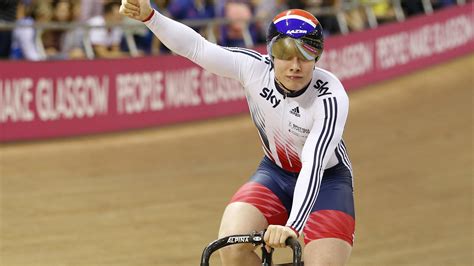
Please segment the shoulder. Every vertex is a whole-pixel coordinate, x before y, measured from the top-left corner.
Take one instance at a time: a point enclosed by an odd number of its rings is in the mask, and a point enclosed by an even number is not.
[[[222,47],[225,49],[233,53],[238,54],[240,54],[249,57],[249,59],[254,59],[252,60],[260,61],[265,63],[270,64],[270,60],[268,56],[265,56],[258,52],[254,50],[240,47]]]
[[[316,98],[315,105],[321,108],[326,105],[322,105],[321,102],[326,104],[330,102],[338,109],[347,109],[349,105],[349,99],[343,85],[339,79],[332,73],[326,70],[319,68],[315,68],[313,75],[313,80],[312,84]]]
[[[240,71],[244,81],[245,79],[245,84],[248,84],[256,82],[261,82],[267,80],[273,70],[273,64],[268,56],[260,53],[254,50],[238,47],[222,47],[233,54],[234,59],[240,66]],[[224,65],[227,62],[223,62]]]
[[[343,90],[343,86],[341,82],[337,76],[327,70],[320,68],[316,67],[313,72],[314,77],[317,78],[323,79],[327,81],[333,83],[330,85],[335,86],[341,86]]]
[[[343,95],[347,95],[343,85],[339,79],[332,73],[328,71],[321,68],[316,67],[313,72],[314,88],[319,91],[319,96],[330,95],[336,96]]]

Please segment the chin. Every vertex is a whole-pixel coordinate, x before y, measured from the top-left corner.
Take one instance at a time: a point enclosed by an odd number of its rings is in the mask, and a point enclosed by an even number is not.
[[[295,91],[302,89],[305,85],[301,84],[303,83],[297,82],[292,82],[285,85],[286,88],[290,90]]]

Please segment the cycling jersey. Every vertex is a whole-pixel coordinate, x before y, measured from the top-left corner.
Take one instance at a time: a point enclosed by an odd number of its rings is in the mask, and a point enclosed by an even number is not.
[[[156,12],[146,24],[161,41],[172,51],[191,60],[205,69],[213,73],[238,80],[244,88],[252,119],[258,130],[264,152],[274,163],[286,171],[298,174],[290,216],[286,224],[297,231],[301,232],[317,199],[321,184],[324,170],[341,163],[351,170],[350,162],[342,138],[343,131],[348,113],[348,97],[340,81],[328,71],[318,68],[314,68],[312,81],[306,88],[289,94],[276,83],[273,65],[268,55],[264,55],[252,50],[241,48],[225,48],[209,42],[189,27],[168,18]]]

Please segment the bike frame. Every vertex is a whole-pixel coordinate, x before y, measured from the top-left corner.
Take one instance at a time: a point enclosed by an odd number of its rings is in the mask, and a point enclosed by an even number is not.
[[[260,232],[256,232],[249,234],[236,235],[232,235],[218,239],[210,243],[203,251],[201,258],[201,266],[209,266],[209,260],[212,254],[219,249],[230,245],[241,244],[249,243],[255,246],[262,245],[261,249],[262,251],[262,266],[272,266],[272,260],[273,248],[269,253],[267,250],[263,239],[264,231]],[[302,254],[302,250],[301,246],[297,240],[293,238],[288,238],[285,243],[293,250],[293,265],[298,266],[304,266],[301,260]]]

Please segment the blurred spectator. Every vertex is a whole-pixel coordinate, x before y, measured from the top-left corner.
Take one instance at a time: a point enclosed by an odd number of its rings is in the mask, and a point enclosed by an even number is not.
[[[378,1],[370,0],[343,0],[343,4],[347,4],[353,7],[344,11],[344,17],[346,21],[347,25],[347,29],[350,31],[361,31],[369,27],[376,27],[379,23],[383,23],[391,21],[395,21],[397,19],[395,9],[393,5],[391,0],[376,0]],[[409,2],[413,3],[413,1],[411,0]]]
[[[17,12],[17,8],[19,0],[0,0],[0,22],[13,22],[16,20]],[[8,58],[10,53],[12,40],[12,30],[0,30],[0,59]]]
[[[367,28],[369,25],[366,12],[364,6],[360,5],[359,1],[357,0],[346,0],[346,2],[345,3],[352,6],[352,8],[345,10],[344,14],[346,21],[348,29],[348,30],[352,32],[357,31],[361,31]]]
[[[118,25],[111,28],[97,27],[90,29],[89,34],[90,40],[97,58],[118,58],[127,55],[120,50],[120,45],[123,34],[122,30]],[[116,24],[122,22],[122,17],[119,12],[120,2],[112,1],[114,2],[108,2],[104,4],[104,12],[102,16],[97,16],[92,18],[88,21],[91,26],[105,26],[108,24]]]
[[[341,30],[336,16],[336,10],[340,10],[342,4],[341,0],[307,0],[307,8],[315,13],[319,9],[332,10],[329,12],[324,12],[320,15],[316,14],[316,16],[323,28],[325,35],[329,35],[336,34],[340,33]]]
[[[75,2],[80,2],[81,11],[80,14],[80,21],[85,22],[94,17],[101,16],[103,13],[103,9],[104,5],[103,4],[103,0],[75,0]]]
[[[396,16],[394,8],[390,0],[379,0],[375,2],[374,2],[370,0],[361,0],[359,1],[363,4],[371,5],[371,9],[377,20],[377,23],[382,24],[387,22],[396,21]]]
[[[76,27],[76,28],[68,30],[65,34],[61,44],[61,53],[64,57],[72,59],[82,59],[86,57],[84,50],[83,43],[84,36],[85,32],[82,27]],[[81,2],[77,1],[72,3],[71,13],[71,20],[76,22],[80,21],[81,17]]]
[[[402,7],[404,11],[407,16],[410,16],[418,14],[424,14],[424,9],[421,0],[402,0],[401,3]]]
[[[142,54],[149,55],[157,55],[163,53],[168,53],[169,51],[153,33],[152,31],[147,28],[143,28],[143,29],[135,31],[134,35],[134,39],[136,43],[138,49]],[[169,0],[152,0],[151,3],[152,7],[161,13],[167,16],[171,17],[171,16],[168,10]]]
[[[402,0],[401,3],[403,9],[406,15],[409,16],[420,14],[425,14],[426,12],[430,12],[433,10],[451,6],[457,4],[457,0],[431,0],[427,2],[422,3],[424,2],[421,0]]]
[[[433,8],[434,9],[438,9],[448,7],[456,4],[456,0],[431,0],[431,1]]]
[[[42,40],[46,55],[48,59],[63,59],[67,56],[62,53],[62,46],[67,31],[60,29],[55,29],[51,30],[45,30],[42,35]],[[66,24],[72,21],[72,3],[68,0],[52,0],[52,17],[51,22]]]
[[[244,0],[229,0],[224,3],[223,8],[220,13],[220,16],[232,22],[221,27],[220,36],[220,44],[224,46],[237,47],[243,47],[254,44],[258,38],[258,31],[255,24],[250,22],[254,15],[253,12],[253,7],[251,2]]]
[[[307,0],[287,0],[286,3],[290,9],[306,9],[307,5],[307,3],[306,5]]]
[[[35,23],[45,23],[50,21],[52,14],[50,5],[46,2],[38,2],[31,5],[27,5],[21,1],[18,6],[18,17],[17,24],[20,25],[13,30],[13,38],[11,54],[11,59],[24,59],[36,61],[45,59],[43,52],[38,49],[35,37],[37,33],[34,27],[32,27]],[[30,27],[24,27],[29,25]]]
[[[255,16],[258,20],[256,26],[259,32],[257,42],[260,43],[265,43],[266,39],[266,33],[269,26],[272,21],[273,17],[283,11],[289,9],[288,5],[286,0],[254,0],[253,5],[255,8]]]
[[[171,17],[176,20],[182,20],[191,19],[195,20],[204,19],[211,19],[215,18],[215,8],[212,0],[171,0],[168,7],[168,10]],[[197,32],[201,33],[201,35],[205,36],[205,27],[193,27]]]

